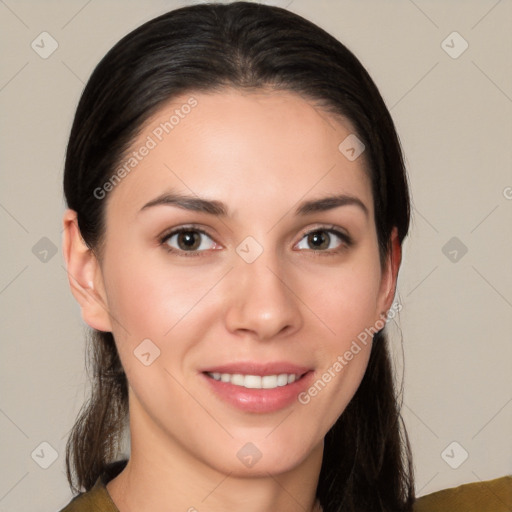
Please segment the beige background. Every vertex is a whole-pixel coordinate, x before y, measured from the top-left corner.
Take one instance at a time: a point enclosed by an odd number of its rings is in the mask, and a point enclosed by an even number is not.
[[[498,1],[336,1],[278,0],[271,2],[301,14],[331,32],[356,53],[376,81],[397,124],[407,159],[414,204],[412,232],[407,242],[397,298],[404,305],[398,324],[391,324],[399,368],[401,364],[400,326],[403,338],[405,362],[403,412],[414,450],[418,493],[422,495],[445,487],[512,474],[512,380],[510,374],[512,355],[512,143],[512,1]],[[69,290],[61,252],[61,218],[64,208],[61,187],[64,151],[78,97],[95,64],[118,39],[148,19],[188,2],[156,0],[144,1],[42,1],[0,0],[2,59],[0,73],[1,155],[0,223],[2,231],[0,278],[1,334],[1,373],[0,424],[2,443],[0,490],[0,511],[58,510],[72,498],[64,476],[64,442],[85,394],[83,325],[78,308]],[[59,43],[56,51],[44,60],[30,45],[45,30]],[[457,58],[452,58],[441,45],[456,30],[470,46]],[[463,41],[452,36],[447,41],[452,54],[462,48]],[[455,245],[442,249],[453,236],[468,249],[465,255]],[[55,245],[56,254],[36,257],[41,248]],[[51,463],[52,449],[41,442],[49,443],[58,457],[46,470],[39,466]]]

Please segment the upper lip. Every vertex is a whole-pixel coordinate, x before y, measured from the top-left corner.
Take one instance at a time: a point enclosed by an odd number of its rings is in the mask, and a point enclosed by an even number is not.
[[[289,362],[271,362],[261,363],[245,361],[245,362],[230,363],[221,365],[212,366],[201,370],[204,373],[221,373],[251,375],[263,376],[270,375],[289,374],[302,375],[308,372],[311,368],[294,364]]]

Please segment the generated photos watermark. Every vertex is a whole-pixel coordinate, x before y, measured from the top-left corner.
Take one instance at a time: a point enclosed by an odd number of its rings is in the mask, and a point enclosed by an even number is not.
[[[402,308],[401,303],[394,303],[386,315],[382,315],[380,319],[376,321],[373,326],[366,328],[357,335],[357,339],[353,340],[350,347],[342,355],[338,355],[336,359],[330,367],[305,391],[298,394],[297,399],[302,405],[306,405],[326,387],[328,383],[335,378],[362,349],[362,347],[367,345],[373,338],[375,334],[384,328],[388,320],[392,320]]]
[[[168,120],[160,123],[157,127],[152,130],[151,135],[148,135],[145,142],[138,149],[131,152],[129,157],[127,157],[121,166],[119,166],[112,176],[100,187],[95,188],[93,192],[94,197],[100,200],[105,198],[108,192],[112,191],[132,170],[136,168],[141,161],[173,130],[198,104],[196,98],[191,97],[183,104],[174,110],[174,114],[171,115]]]

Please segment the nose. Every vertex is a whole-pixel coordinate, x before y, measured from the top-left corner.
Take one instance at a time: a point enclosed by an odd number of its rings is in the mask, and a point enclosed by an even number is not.
[[[256,261],[249,263],[242,260],[236,262],[235,267],[229,274],[229,289],[227,306],[225,317],[226,326],[229,331],[241,335],[250,336],[261,341],[274,339],[279,336],[288,336],[301,328],[303,323],[300,307],[300,300],[294,292],[294,283],[290,272],[286,272],[284,267],[266,250]]]

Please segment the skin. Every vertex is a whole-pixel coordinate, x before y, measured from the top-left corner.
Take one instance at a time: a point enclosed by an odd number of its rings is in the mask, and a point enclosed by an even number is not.
[[[71,289],[80,304],[84,321],[93,328],[113,332],[129,385],[131,457],[126,469],[106,486],[120,512],[167,510],[229,511],[242,510],[253,512],[313,510],[323,451],[323,438],[355,393],[367,367],[371,341],[305,406],[297,401],[282,410],[270,413],[242,412],[218,398],[200,378],[200,368],[242,360],[287,361],[313,368],[318,379],[342,355],[361,332],[374,325],[392,305],[401,255],[395,229],[391,237],[392,250],[383,266],[379,259],[372,193],[363,155],[351,163],[337,147],[353,130],[347,121],[327,113],[296,93],[272,91],[242,92],[230,89],[222,92],[189,94],[174,99],[149,121],[132,148],[139,148],[155,128],[193,95],[198,104],[103,200],[107,201],[105,244],[99,259],[82,243],[73,210],[65,211],[63,245]],[[224,202],[229,214],[224,218],[164,204],[139,211],[147,202],[169,190]],[[188,257],[179,251],[177,236],[162,245],[158,239],[167,229],[197,223],[209,236],[196,235],[202,243],[198,256]],[[298,203],[335,194],[355,196],[366,206],[367,213],[354,204],[302,216],[294,214]],[[332,234],[326,248],[315,250],[303,232],[335,227],[353,239],[351,247]],[[235,248],[249,235],[261,245],[263,253],[251,264],[240,257]],[[133,351],[147,337],[162,351],[150,366],[143,365]],[[263,456],[251,469],[242,464],[236,454],[248,441],[256,445]],[[178,252],[168,252],[169,244]]]

